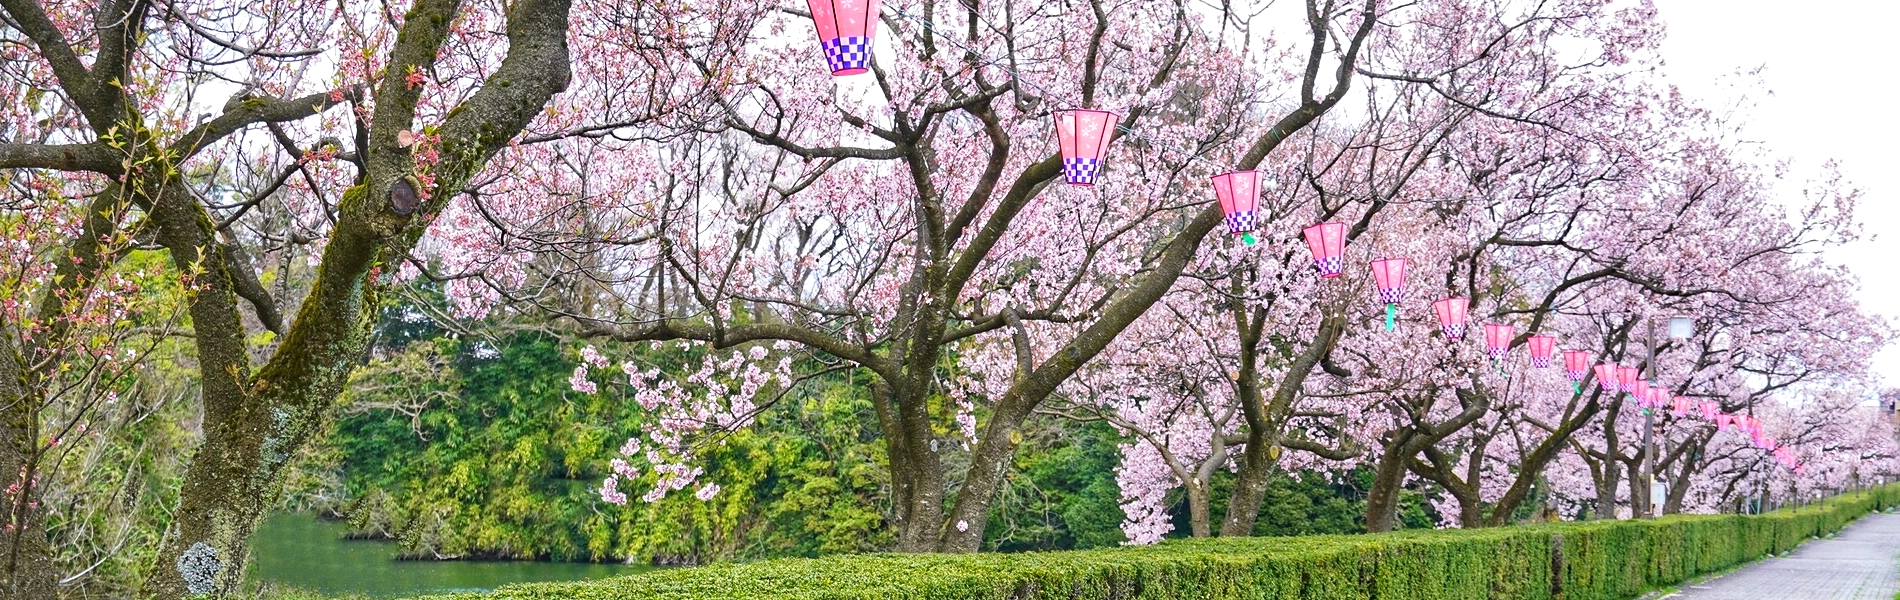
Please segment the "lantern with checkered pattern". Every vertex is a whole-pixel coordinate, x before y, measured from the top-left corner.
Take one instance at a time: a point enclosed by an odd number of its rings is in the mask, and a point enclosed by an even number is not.
[[[1641,379],[1639,367],[1619,366],[1617,370],[1617,376],[1621,391],[1629,393],[1635,393],[1638,389],[1637,384],[1642,382],[1645,389],[1648,385]]]
[[[1445,336],[1449,339],[1457,340],[1462,338],[1465,334],[1468,305],[1468,298],[1454,297],[1436,301],[1433,306],[1435,312]]]
[[[1545,335],[1534,335],[1528,338],[1527,342],[1531,363],[1534,368],[1549,368],[1552,364],[1553,355],[1555,351],[1556,337]]]
[[[1386,331],[1393,331],[1396,326],[1396,315],[1398,304],[1402,299],[1407,265],[1407,258],[1388,258],[1370,262],[1379,299],[1386,307]]]
[[[1259,197],[1259,175],[1257,171],[1248,170],[1225,173],[1212,178],[1212,184],[1225,216],[1225,221],[1231,234],[1240,236],[1245,244],[1252,245],[1256,241],[1252,233],[1256,228]]]
[[[1608,392],[1613,393],[1619,390],[1620,386],[1618,374],[1618,366],[1613,363],[1600,363],[1595,366],[1595,374],[1598,381],[1603,392]]]
[[[1577,350],[1567,350],[1562,353],[1567,378],[1574,382],[1580,382],[1588,376],[1590,355],[1587,351]]]
[[[1345,241],[1347,225],[1341,222],[1323,222],[1305,228],[1303,232],[1320,275],[1324,278],[1334,278],[1340,276],[1343,268],[1343,250]]]
[[[833,76],[844,76],[860,74],[868,71],[872,45],[878,19],[880,0],[807,0],[822,49]]]
[[[1065,181],[1071,185],[1090,186],[1094,184],[1103,164],[1106,147],[1112,140],[1120,116],[1112,112],[1097,110],[1063,110],[1054,113]]]
[[[1501,360],[1508,354],[1511,341],[1514,336],[1514,326],[1509,324],[1485,323],[1484,328],[1487,353],[1493,360]]]
[[[1645,393],[1647,402],[1647,407],[1653,410],[1660,410],[1668,407],[1671,400],[1671,395],[1666,387],[1660,386],[1653,386],[1646,389]]]

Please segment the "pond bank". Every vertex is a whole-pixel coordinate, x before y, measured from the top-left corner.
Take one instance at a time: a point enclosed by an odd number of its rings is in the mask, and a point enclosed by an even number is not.
[[[398,546],[388,541],[343,539],[348,527],[341,523],[324,521],[311,514],[274,514],[261,525],[253,542],[256,556],[248,578],[272,588],[294,588],[331,596],[361,595],[371,598],[396,598],[445,593],[487,591],[508,583],[589,580],[654,570],[649,566],[634,565],[511,561],[429,561],[397,560]]]

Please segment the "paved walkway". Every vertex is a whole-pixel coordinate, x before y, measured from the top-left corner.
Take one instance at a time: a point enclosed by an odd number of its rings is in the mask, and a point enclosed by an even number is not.
[[[1893,600],[1900,589],[1900,531],[1900,514],[1874,514],[1849,525],[1834,538],[1809,541],[1786,558],[1768,558],[1716,579],[1687,587],[1680,593],[1665,597],[1675,600]]]

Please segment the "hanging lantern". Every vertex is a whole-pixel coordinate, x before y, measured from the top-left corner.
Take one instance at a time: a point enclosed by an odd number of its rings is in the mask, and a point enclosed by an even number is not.
[[[1098,110],[1062,110],[1054,113],[1062,160],[1062,167],[1066,182],[1073,185],[1090,186],[1094,184],[1101,167],[1106,147],[1111,140],[1120,115],[1115,113]]]
[[[1574,382],[1580,382],[1587,377],[1590,366],[1589,362],[1590,356],[1587,351],[1575,350],[1567,350],[1562,353],[1567,378]]]
[[[1590,368],[1589,361],[1590,357],[1588,351],[1572,350],[1565,350],[1563,354],[1566,376],[1572,383],[1573,393],[1582,394],[1582,382],[1589,374]]]
[[[1642,382],[1646,388],[1646,383],[1641,378],[1640,373],[1640,369],[1636,367],[1619,366],[1617,370],[1618,380],[1623,392],[1633,393],[1638,389],[1637,384]]]
[[[1703,418],[1706,420],[1714,421],[1719,412],[1720,404],[1713,400],[1705,400],[1698,405]]]
[[[1312,254],[1320,275],[1324,278],[1334,278],[1340,275],[1343,267],[1342,258],[1347,226],[1341,222],[1323,222],[1305,228],[1303,232]]]
[[[1648,407],[1648,382],[1641,380],[1637,381],[1624,387],[1624,391],[1629,394],[1631,398],[1635,400],[1638,407],[1646,410]]]
[[[1596,377],[1603,392],[1614,393],[1620,389],[1620,384],[1618,374],[1619,369],[1617,365],[1613,363],[1599,363],[1595,368]]]
[[[1532,335],[1527,341],[1531,361],[1533,368],[1547,368],[1551,366],[1556,340],[1555,336],[1541,335]]]
[[[878,17],[880,0],[807,0],[826,60],[834,77],[867,73]]]
[[[1435,301],[1433,307],[1445,336],[1452,340],[1462,339],[1465,331],[1468,306],[1468,298],[1455,297]]]
[[[1693,404],[1688,397],[1675,395],[1671,411],[1674,417],[1683,417],[1693,408]]]
[[[1488,323],[1484,325],[1486,346],[1488,355],[1494,360],[1501,360],[1508,355],[1510,343],[1514,335],[1514,326],[1509,324],[1498,324]]]
[[[1406,272],[1407,258],[1389,258],[1370,262],[1380,301],[1386,305],[1386,331],[1395,330],[1398,303],[1402,300]]]
[[[1734,425],[1733,416],[1726,413],[1718,413],[1714,420],[1718,427],[1718,431],[1727,431]]]
[[[1251,170],[1230,172],[1216,176],[1211,180],[1225,216],[1225,220],[1231,234],[1241,236],[1242,241],[1249,246],[1257,242],[1252,233],[1255,230],[1259,198],[1259,172]]]

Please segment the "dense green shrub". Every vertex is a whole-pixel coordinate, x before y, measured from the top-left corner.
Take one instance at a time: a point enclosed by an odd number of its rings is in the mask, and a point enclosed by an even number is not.
[[[435,600],[582,599],[596,600],[895,599],[1093,599],[1100,598],[1313,600],[1618,599],[1791,548],[1809,537],[1834,531],[1860,515],[1900,504],[1900,484],[1830,499],[1816,505],[1755,516],[1724,515],[1674,516],[1661,519],[1550,524],[1463,531],[1410,531],[1376,535],[1176,540],[1153,546],[1084,551],[959,555],[867,555],[781,560],[664,571],[589,582],[508,586],[494,593],[441,596]]]

